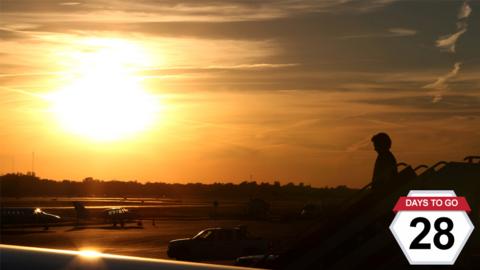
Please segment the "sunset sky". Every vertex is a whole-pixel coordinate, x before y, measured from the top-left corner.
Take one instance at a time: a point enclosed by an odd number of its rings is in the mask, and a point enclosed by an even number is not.
[[[52,0],[0,0],[0,174],[16,171],[25,172],[32,170],[32,153],[35,153],[34,171],[43,178],[80,180],[86,178],[175,182],[238,182],[252,178],[259,181],[303,182],[314,186],[337,185],[362,186],[370,181],[376,154],[370,142],[371,136],[380,131],[388,132],[393,140],[393,151],[398,160],[413,164],[431,164],[441,160],[460,160],[468,154],[480,154],[480,1],[435,0],[326,0],[318,1],[296,0],[189,0],[185,1],[119,0],[64,1]]]

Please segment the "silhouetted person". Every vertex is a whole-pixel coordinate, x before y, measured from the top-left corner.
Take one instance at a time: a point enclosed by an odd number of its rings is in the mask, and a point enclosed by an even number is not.
[[[394,156],[390,151],[391,145],[391,140],[389,136],[385,133],[378,133],[372,137],[371,141],[373,142],[374,148],[378,154],[377,158],[375,162],[374,170],[372,180],[372,190],[376,191],[377,190],[386,188],[391,185],[394,180],[397,176],[397,164],[396,160]]]

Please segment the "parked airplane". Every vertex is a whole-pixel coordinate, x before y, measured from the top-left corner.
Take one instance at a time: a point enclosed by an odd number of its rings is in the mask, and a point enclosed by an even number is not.
[[[0,222],[2,227],[5,225],[30,225],[43,226],[47,230],[50,224],[57,223],[61,220],[60,216],[51,214],[45,212],[39,208],[27,208],[19,207],[15,208],[11,207],[7,207],[5,208],[1,208],[1,218]]]
[[[79,224],[82,219],[92,219],[96,218],[105,220],[108,223],[112,223],[114,227],[118,224],[123,228],[126,223],[137,223],[138,226],[142,226],[142,221],[141,217],[138,212],[122,207],[115,207],[106,209],[99,213],[95,213],[92,211],[86,208],[82,202],[73,202],[75,209],[77,217],[77,224]]]

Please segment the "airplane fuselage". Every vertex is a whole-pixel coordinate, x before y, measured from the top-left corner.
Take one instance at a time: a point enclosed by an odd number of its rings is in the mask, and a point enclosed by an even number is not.
[[[57,223],[61,220],[60,216],[55,215],[45,212],[39,208],[22,208],[20,207],[16,208],[10,207],[5,208],[1,208],[1,218],[0,223],[2,226],[7,225],[39,225],[47,227],[51,224]]]

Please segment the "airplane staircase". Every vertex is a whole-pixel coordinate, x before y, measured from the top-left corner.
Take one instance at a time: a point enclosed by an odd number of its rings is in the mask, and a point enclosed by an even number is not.
[[[409,269],[408,263],[388,227],[394,218],[393,207],[400,196],[406,196],[409,190],[421,189],[426,190],[453,190],[460,196],[466,196],[472,209],[471,216],[475,226],[479,225],[480,183],[480,157],[471,156],[465,158],[464,162],[440,162],[430,167],[422,165],[415,168],[404,164],[405,168],[399,172],[398,176],[389,188],[375,192],[368,190],[368,185],[354,197],[350,199],[347,206],[339,209],[337,215],[324,224],[309,233],[285,252],[271,265],[264,265],[270,268],[281,269]],[[467,268],[473,263],[473,256],[468,255],[474,251],[478,251],[479,241],[475,239],[475,230],[469,242],[459,259],[458,269]],[[425,169],[422,173],[417,173],[420,169]]]

